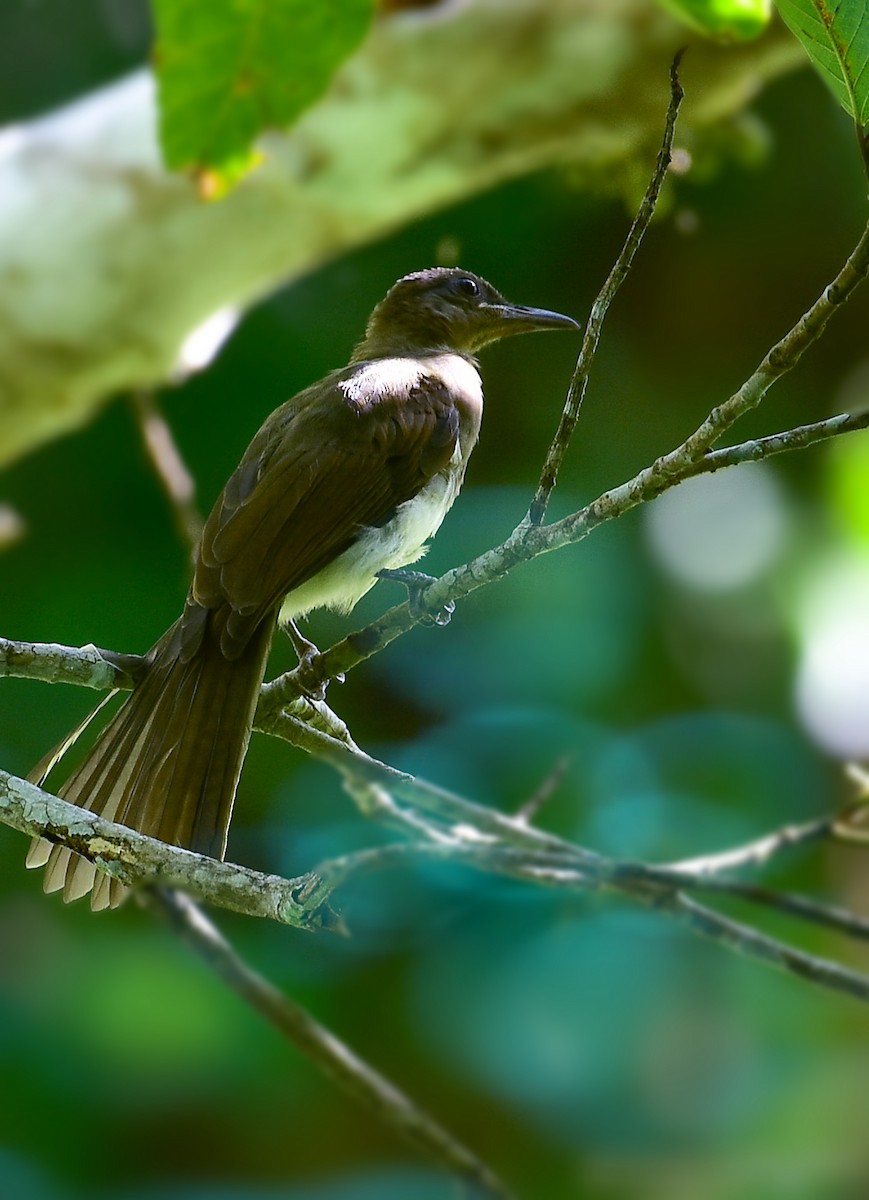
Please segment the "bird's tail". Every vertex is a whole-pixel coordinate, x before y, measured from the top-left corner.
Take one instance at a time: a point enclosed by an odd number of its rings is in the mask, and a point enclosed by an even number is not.
[[[238,658],[227,659],[220,651],[218,638],[207,629],[194,654],[184,654],[177,622],[150,651],[147,672],[57,794],[75,805],[164,841],[222,859],[237,784],[249,739],[251,726],[273,631],[273,622],[264,621]],[[46,867],[44,887],[48,893],[62,888],[67,903],[90,892],[93,910],[120,905],[128,889],[70,850],[39,838],[33,840],[27,859],[28,867]],[[60,755],[53,753],[31,775],[39,783],[46,770]],[[61,743],[65,749],[81,728]]]

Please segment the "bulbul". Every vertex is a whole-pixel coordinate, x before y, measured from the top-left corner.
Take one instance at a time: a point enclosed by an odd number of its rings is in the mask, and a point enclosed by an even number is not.
[[[483,394],[475,354],[489,343],[520,332],[579,327],[571,318],[551,311],[511,305],[485,279],[458,268],[432,268],[401,277],[374,310],[349,362],[274,410],[257,433],[210,511],[197,551],[193,579],[183,613],[148,652],[141,680],[57,794],[73,803],[163,841],[223,858],[234,799],[276,621],[290,621],[322,606],[347,613],[374,584],[379,571],[400,568],[419,559],[459,493],[482,424]],[[67,849],[37,838],[30,847],[28,866],[46,866],[45,891],[63,890],[66,902],[90,893],[93,910],[118,905],[128,889]]]

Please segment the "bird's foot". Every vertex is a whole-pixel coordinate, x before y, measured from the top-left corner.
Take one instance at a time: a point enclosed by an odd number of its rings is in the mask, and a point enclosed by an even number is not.
[[[311,701],[324,701],[329,680],[324,680],[317,667],[316,662],[320,653],[316,645],[303,635],[294,621],[289,620],[285,626],[298,660],[297,673],[298,681],[304,695]],[[343,682],[343,674],[338,679]]]
[[[413,617],[423,623],[444,626],[448,624],[455,609],[455,601],[449,600],[441,607],[433,611],[423,601],[424,593],[432,583],[436,582],[435,577],[420,571],[401,569],[383,569],[377,572],[379,578],[392,580],[403,584],[407,590],[409,607]]]

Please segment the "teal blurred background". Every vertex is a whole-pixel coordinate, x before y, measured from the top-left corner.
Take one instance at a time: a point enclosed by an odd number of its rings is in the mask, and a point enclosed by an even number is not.
[[[417,630],[331,690],[330,699],[366,750],[481,802],[514,809],[566,758],[567,772],[542,817],[547,827],[614,855],[666,860],[725,847],[843,803],[842,754],[869,754],[869,731],[859,643],[835,640],[866,594],[869,530],[867,437],[730,473],[600,529],[584,544],[536,562],[461,604],[449,628]],[[527,1200],[708,1197],[712,1200],[809,1200],[867,1195],[869,1170],[865,1107],[869,1014],[856,1003],[763,970],[653,915],[612,902],[521,887],[456,869],[410,866],[348,886],[336,898],[352,939],[304,934],[220,914],[220,923],[249,958],[493,1164]],[[42,895],[38,876],[23,871],[24,838],[0,828],[0,1192],[6,1196],[322,1200],[445,1200],[456,1191],[261,1024],[164,930],[132,905],[101,918]],[[677,180],[607,324],[585,411],[552,512],[565,513],[666,451],[739,384],[830,278],[862,228],[865,190],[849,125],[808,70],[770,87],[747,116],[690,147],[697,168]],[[517,181],[322,268],[250,312],[211,369],[164,396],[165,408],[207,507],[269,409],[346,358],[370,308],[398,274],[437,262],[446,245],[515,300],[584,316],[618,249],[629,219],[622,201],[584,195],[566,171]],[[0,497],[26,521],[27,535],[3,555],[0,632],[8,637],[144,651],[178,612],[186,587],[187,559],[123,398],[92,425],[21,462],[0,480]],[[486,353],[487,416],[465,490],[426,561],[436,573],[501,540],[524,512],[574,364],[575,339],[519,338]],[[0,120],[18,120],[98,85],[145,60],[150,32],[142,3],[47,0],[0,7]],[[241,784],[229,855],[255,867],[289,874],[382,837],[355,812],[332,771],[280,743],[255,735]],[[819,418],[862,399],[868,380],[865,295],[846,307],[824,341],[741,429],[748,436]],[[21,774],[89,708],[91,693],[8,679],[0,686],[0,763]],[[769,881],[866,909],[866,861],[861,852],[811,848],[775,866]],[[348,621],[318,614],[307,627],[321,646],[398,600],[401,590],[381,584]],[[837,939],[769,918],[765,927],[869,970],[869,957]],[[293,661],[279,641],[271,672]]]

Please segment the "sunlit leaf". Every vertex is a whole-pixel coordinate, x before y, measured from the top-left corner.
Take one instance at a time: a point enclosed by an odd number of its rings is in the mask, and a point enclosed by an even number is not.
[[[285,127],[324,92],[336,68],[360,42],[371,20],[373,0],[253,0],[154,0],[157,29],[156,60],[160,115],[160,136],[165,161],[170,168],[192,170],[200,180],[204,196],[221,196],[257,161],[251,143],[264,129]]]
[[[869,547],[869,491],[866,486],[869,475],[869,440],[864,436],[837,439],[827,459],[828,486],[831,503],[844,528],[858,541]]]
[[[782,17],[797,37],[846,112],[861,124],[869,122],[869,14],[865,0],[775,0]]]
[[[694,29],[709,36],[746,40],[756,37],[763,31],[769,21],[771,10],[770,0],[658,0],[662,5]]]

